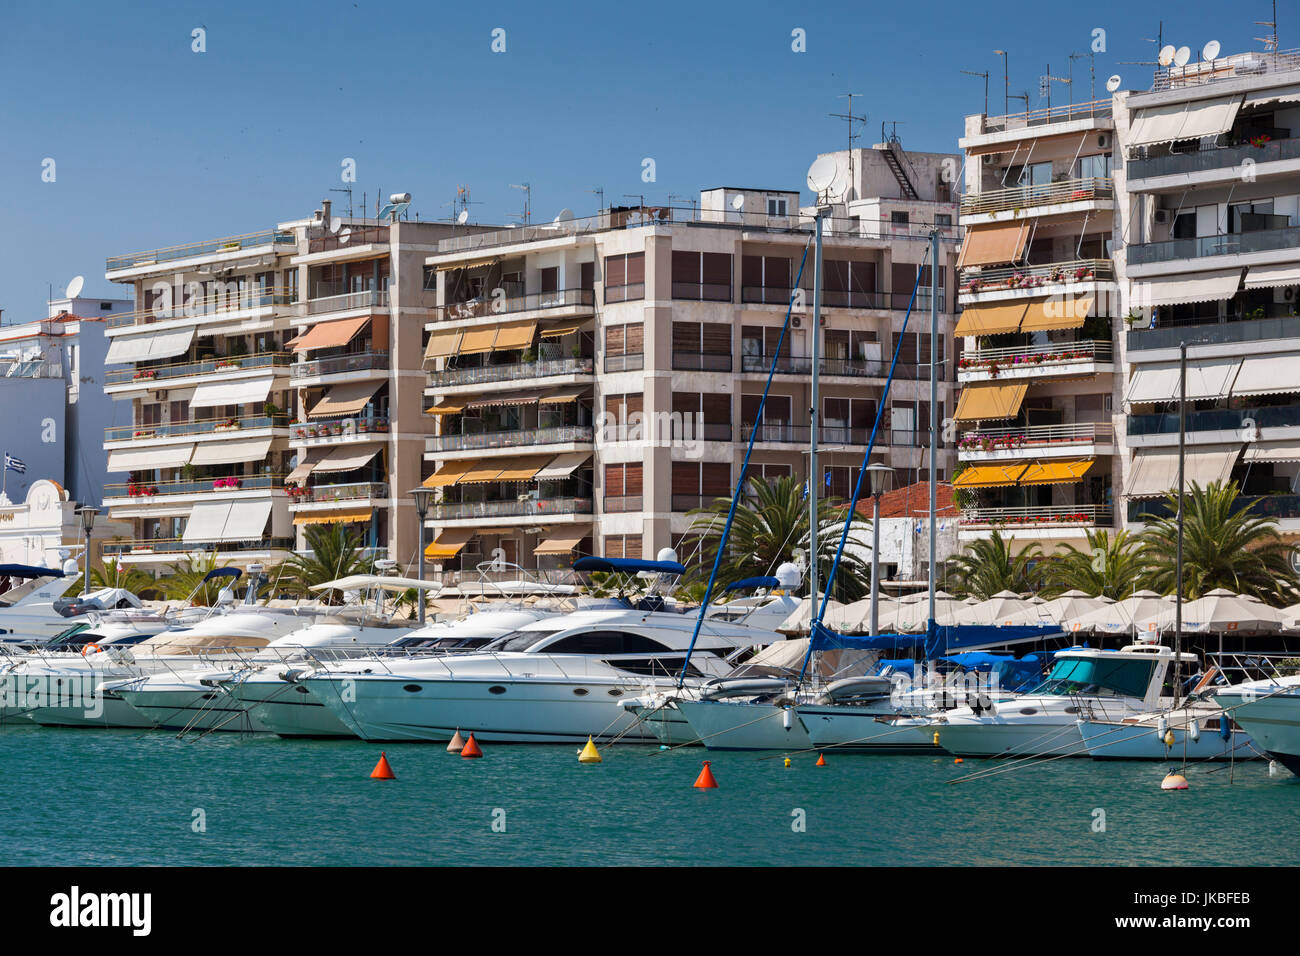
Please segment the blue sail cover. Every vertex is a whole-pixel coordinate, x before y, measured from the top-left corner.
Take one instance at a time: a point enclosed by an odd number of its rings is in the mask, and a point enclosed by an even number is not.
[[[728,592],[742,590],[757,589],[761,588],[772,589],[780,587],[780,582],[776,577],[764,576],[747,578],[733,583],[724,588]]]
[[[228,567],[214,569],[208,572],[202,580],[206,582],[213,579],[223,577],[231,577],[237,579],[241,576],[242,572],[239,568]]]
[[[40,567],[17,564],[0,564],[0,577],[30,578],[51,577],[60,578],[65,576],[64,572],[60,569],[44,567]]]
[[[681,575],[685,574],[686,570],[684,566],[677,562],[634,559],[620,559],[589,556],[580,558],[573,565],[574,571],[591,571],[621,573],[635,573],[643,571]]]
[[[973,650],[1062,636],[1064,632],[1056,625],[991,626],[981,625],[964,625],[940,626],[931,621],[926,634],[884,634],[873,637],[835,634],[823,625],[817,627],[811,645],[811,650],[860,649],[893,650],[906,648],[923,650],[925,658],[942,658],[960,651]]]

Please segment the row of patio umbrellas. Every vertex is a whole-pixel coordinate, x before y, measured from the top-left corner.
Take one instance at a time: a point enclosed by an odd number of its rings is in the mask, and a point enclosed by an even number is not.
[[[1027,597],[1005,590],[984,601],[975,598],[959,599],[943,591],[936,592],[935,619],[940,626],[963,625],[1005,626],[1028,625],[1053,625],[1069,632],[1093,632],[1113,635],[1166,633],[1174,629],[1176,610],[1174,598],[1143,589],[1120,601],[1072,590],[1049,600],[1036,596]],[[1182,630],[1189,633],[1273,633],[1300,629],[1300,603],[1284,609],[1276,609],[1254,597],[1216,588],[1198,599],[1182,602]],[[928,595],[922,591],[896,600],[880,596],[878,613],[879,633],[913,633],[925,631],[928,614]],[[870,599],[844,604],[831,600],[825,611],[822,622],[835,633],[870,634]],[[807,599],[777,629],[788,634],[808,634],[811,617],[811,601]]]

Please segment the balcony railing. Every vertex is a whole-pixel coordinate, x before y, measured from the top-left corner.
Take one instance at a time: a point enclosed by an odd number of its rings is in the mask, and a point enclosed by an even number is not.
[[[1242,76],[1257,77],[1262,74],[1284,73],[1300,69],[1300,50],[1282,51],[1256,51],[1208,60],[1185,66],[1172,66],[1156,69],[1151,91],[1157,91],[1197,86]]]
[[[1110,523],[1112,511],[1108,505],[1081,505],[998,507],[962,509],[960,520],[962,526],[1014,527],[1063,526],[1092,526]]]
[[[671,510],[676,513],[687,512],[698,509],[707,509],[720,497],[730,499],[730,492],[723,496],[712,495],[671,494]]]
[[[295,544],[295,539],[271,537],[241,541],[199,542],[187,542],[180,538],[135,539],[105,542],[102,549],[105,555],[124,556],[155,553],[160,554],[179,554],[216,551],[221,553],[258,552],[273,550],[293,551]]]
[[[1101,119],[1112,115],[1112,101],[1108,98],[1084,103],[1059,105],[1020,113],[985,117],[982,132],[986,133],[1014,129],[1020,129],[1097,117]]]
[[[671,287],[673,299],[700,301],[719,301],[728,302],[732,301],[733,291],[730,283],[713,283],[678,281],[674,280]]]
[[[673,370],[694,371],[710,371],[731,372],[733,360],[731,353],[706,353],[673,351],[672,356],[672,366]]]
[[[196,480],[178,480],[151,482],[109,483],[104,486],[104,499],[144,499],[160,496],[223,493],[275,489],[283,485],[284,475],[256,475]]]
[[[1128,249],[1129,265],[1136,265],[1215,256],[1234,255],[1295,248],[1300,246],[1300,225],[1285,228],[1264,230],[1130,245]]]
[[[389,226],[350,226],[346,225],[337,232],[309,240],[309,253],[313,253],[356,248],[366,245],[389,243]]]
[[[590,375],[594,373],[594,360],[590,358],[569,358],[520,363],[444,369],[429,374],[429,384],[434,387],[445,387],[525,380],[567,375]]]
[[[1109,200],[1113,198],[1113,186],[1110,178],[1080,178],[1040,185],[1032,185],[992,190],[963,196],[960,213],[964,216],[1084,201]]]
[[[477,518],[520,517],[583,514],[592,514],[594,501],[589,497],[553,498],[450,503],[435,504],[430,508],[429,519],[435,521]]]
[[[297,422],[292,425],[291,439],[295,441],[310,441],[315,439],[346,438],[353,438],[359,435],[373,435],[384,436],[390,431],[390,419],[386,416],[371,415],[357,418],[335,419],[312,422]]]
[[[1267,495],[1238,495],[1230,506],[1230,514],[1236,514],[1250,507],[1251,518],[1300,519],[1300,495],[1288,494]],[[1132,500],[1127,503],[1128,521],[1133,522],[1143,522],[1156,518],[1175,518],[1175,513],[1165,498],[1143,500]]]
[[[306,300],[306,311],[308,315],[318,315],[327,313],[377,307],[386,308],[389,304],[389,290],[368,290],[323,296]]]
[[[295,303],[295,296],[292,290],[251,288],[242,290],[236,289],[202,297],[186,298],[180,295],[175,298],[184,300],[172,305],[161,299],[150,307],[132,312],[111,314],[106,320],[106,327],[110,329],[136,325],[143,325],[186,318],[201,318],[279,305],[287,305]]]
[[[1144,178],[1228,169],[1239,173],[1246,160],[1256,165],[1275,161],[1300,158],[1300,137],[1268,141],[1258,146],[1244,144],[1227,148],[1212,147],[1177,152],[1169,155],[1130,160],[1128,167],[1129,184]]]
[[[435,307],[432,311],[433,321],[457,321],[490,316],[497,317],[520,313],[569,308],[594,308],[594,290],[576,288],[546,292],[531,293],[520,296],[497,298],[490,295],[462,302]]]
[[[618,513],[639,512],[643,510],[643,495],[619,495],[617,496],[605,496],[602,505],[604,513],[609,514]]]
[[[976,274],[964,269],[961,292],[972,293],[1016,289],[1033,289],[1047,284],[1101,281],[1114,281],[1113,263],[1108,259],[1086,259],[1036,265],[1025,265],[982,269]]]
[[[1258,427],[1289,427],[1300,426],[1300,405],[1273,406],[1195,411],[1189,410],[1186,416],[1186,428],[1188,432],[1221,431],[1242,432],[1248,419]],[[1175,410],[1165,413],[1129,415],[1127,429],[1129,435],[1176,434],[1179,429],[1179,413]],[[1176,396],[1171,396],[1170,400],[1176,403]]]
[[[255,416],[233,419],[218,419],[161,424],[139,424],[119,426],[111,426],[105,430],[105,441],[147,441],[156,439],[228,432],[235,438],[240,431],[276,427],[288,427],[289,423],[285,416]]]
[[[645,295],[645,283],[630,283],[622,285],[604,286],[604,304],[616,304],[624,302],[644,300]]]
[[[201,361],[152,366],[145,368],[136,367],[113,369],[105,371],[105,386],[133,383],[144,384],[200,375],[217,374],[242,370],[270,368],[288,368],[293,362],[293,353],[281,352],[266,352],[243,355],[206,359]]]
[[[470,434],[430,436],[428,447],[430,452],[451,451],[571,443],[589,443],[593,441],[593,427],[577,425]]]
[[[387,370],[390,366],[390,356],[388,352],[369,352],[365,352],[294,363],[290,368],[290,379],[295,380],[316,377],[325,375],[374,370]]]
[[[606,355],[604,361],[604,372],[609,373],[631,371],[638,371],[644,369],[644,353],[628,353],[620,355]]]
[[[295,505],[385,499],[389,497],[389,487],[387,483],[379,482],[361,482],[336,484],[314,485],[300,487],[288,486],[291,503]]]
[[[994,371],[998,374],[1009,374],[1057,365],[1072,365],[1082,363],[1106,363],[1112,360],[1112,343],[1107,340],[1084,340],[1086,341],[1050,343],[1040,346],[1017,346],[983,349],[965,352],[958,362],[958,373],[985,372]]]
[[[994,429],[981,429],[963,434],[958,440],[957,447],[959,452],[983,452],[1014,451],[1021,448],[1032,448],[1038,451],[1044,446],[1086,444],[1091,443],[1109,443],[1113,441],[1113,429],[1111,424],[1106,422],[1080,422],[1067,424],[1014,426]]]
[[[820,365],[822,375],[884,379],[888,377],[890,363],[878,360],[833,358],[822,358]],[[776,374],[785,375],[811,375],[813,358],[806,356],[782,356],[777,363]],[[773,358],[769,356],[753,355],[742,355],[742,372],[766,374],[772,365]],[[928,379],[929,364],[913,365],[899,361],[894,376],[899,379],[917,379],[921,374],[923,368]]]
[[[133,254],[109,257],[106,261],[106,272],[203,255],[234,251],[267,245],[291,245],[297,242],[293,233],[277,230],[268,230],[259,232],[175,246]]]
[[[1300,337],[1300,317],[1287,316],[1263,319],[1221,321],[1208,318],[1201,323],[1190,322],[1144,330],[1132,330],[1127,333],[1127,346],[1130,351],[1155,349],[1176,348],[1184,341],[1190,344],[1220,344]]]
[[[780,443],[809,444],[811,439],[811,426],[778,424],[773,423],[759,426],[755,443]],[[866,446],[871,434],[871,428],[826,425],[819,428],[819,445],[851,445]],[[877,445],[886,445],[897,447],[918,447],[929,433],[910,430],[893,430],[882,427],[877,436]],[[747,443],[756,426],[742,423],[740,441]]]

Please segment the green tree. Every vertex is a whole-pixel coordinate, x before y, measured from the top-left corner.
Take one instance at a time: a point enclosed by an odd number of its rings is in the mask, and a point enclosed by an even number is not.
[[[371,559],[361,551],[362,535],[349,525],[340,522],[307,526],[305,534],[306,552],[296,552],[288,557],[279,570],[279,590],[303,598],[319,598],[326,603],[337,604],[342,602],[342,595],[339,591],[317,592],[310,590],[314,586],[351,575],[371,573]]]
[[[103,569],[92,567],[90,574],[90,589],[95,590],[103,588],[121,588],[131,592],[146,600],[156,600],[163,596],[163,591],[153,576],[137,568],[123,568],[120,560],[105,560]],[[69,590],[68,596],[82,595],[84,588],[84,574],[79,577],[78,583]]]
[[[157,586],[165,600],[180,601],[188,599],[195,605],[212,606],[222,588],[230,584],[230,578],[218,578],[204,582],[206,575],[217,568],[230,566],[230,561],[219,562],[215,551],[186,556],[171,566],[171,570],[158,580]]]
[[[1300,580],[1290,565],[1294,547],[1281,539],[1275,518],[1252,515],[1255,502],[1241,508],[1233,507],[1240,491],[1236,482],[1213,482],[1204,487],[1193,481],[1184,499],[1183,597],[1192,600],[1217,587],[1254,596],[1280,607],[1294,602],[1300,592]],[[1149,522],[1142,535],[1148,569],[1148,586],[1164,594],[1173,594],[1176,588],[1177,517],[1143,514],[1142,519]],[[1178,496],[1171,492],[1165,501],[1170,514],[1177,516]]]
[[[809,505],[803,493],[803,481],[787,476],[771,482],[755,477],[747,481],[748,496],[739,503],[715,587],[715,598],[719,587],[747,577],[772,574],[778,565],[791,560],[794,549],[809,550]],[[843,603],[860,599],[869,593],[869,570],[870,522],[855,513],[849,521],[849,535],[832,590],[832,596]],[[731,497],[715,499],[709,507],[691,511],[690,533],[698,537],[699,545],[688,567],[690,578],[708,580],[731,502]],[[845,503],[832,497],[818,499],[818,580],[826,581],[842,534],[846,513]]]
[[[1105,596],[1117,600],[1125,598],[1141,587],[1146,568],[1141,541],[1123,530],[1113,534],[1103,529],[1087,531],[1087,550],[1080,550],[1069,544],[1059,544],[1057,553],[1042,562],[1044,582],[1048,591],[1054,594],[1076,589],[1092,596]]]
[[[983,600],[1005,590],[1020,593],[1036,590],[1042,575],[1041,548],[1035,543],[1016,554],[1012,553],[1009,542],[995,529],[989,538],[977,539],[969,543],[963,553],[949,559],[950,580],[958,591],[972,595]]]

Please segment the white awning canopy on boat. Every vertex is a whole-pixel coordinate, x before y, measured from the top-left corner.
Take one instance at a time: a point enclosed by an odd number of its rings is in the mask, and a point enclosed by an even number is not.
[[[410,589],[437,590],[442,587],[441,581],[429,581],[403,577],[372,575],[353,575],[309,587],[311,591],[381,589],[387,591],[400,592]]]

